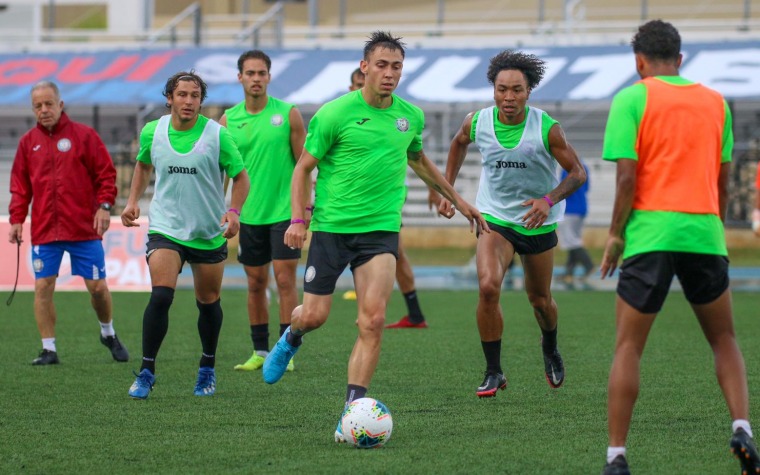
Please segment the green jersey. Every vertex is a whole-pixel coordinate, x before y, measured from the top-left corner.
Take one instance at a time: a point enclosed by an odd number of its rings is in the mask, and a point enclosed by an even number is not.
[[[406,193],[405,181],[407,162],[407,152],[419,152],[422,148],[422,131],[424,127],[424,115],[421,109],[395,95],[391,107],[380,109],[367,105],[360,90],[356,90],[329,102],[319,109],[310,122],[305,145],[305,150],[318,160],[314,213],[310,228],[315,231],[338,233],[363,233],[375,231],[399,232],[401,224],[401,211]]]
[[[298,157],[291,148],[291,127],[289,115],[293,105],[270,96],[263,110],[256,114],[247,113],[244,101],[225,111],[227,126],[243,158],[251,183],[249,194],[241,210],[240,222],[251,225],[267,225],[291,219],[290,188],[293,171]]]
[[[684,252],[721,255],[727,255],[727,251],[723,224],[719,216],[712,214],[699,214],[670,211],[654,211],[633,209],[630,215],[624,232],[625,244],[623,259],[642,253],[661,251]],[[637,83],[618,92],[613,99],[604,136],[603,159],[613,161],[620,159],[638,160],[637,144],[639,139],[639,128],[647,106],[647,89],[643,83]],[[730,162],[733,145],[732,122],[730,111],[724,100],[725,116],[724,132],[721,153],[721,162]],[[679,76],[659,76],[656,78],[672,85],[691,85],[693,82]]]
[[[159,226],[165,224],[163,218],[171,219],[177,229],[170,231],[167,226],[149,231],[161,234],[171,240],[193,248],[206,250],[220,248],[226,241],[218,224],[222,217],[224,202],[221,179],[221,169],[233,178],[244,169],[242,159],[232,138],[224,127],[218,127],[218,144],[202,137],[212,132],[206,130],[210,120],[204,116],[199,116],[193,128],[186,131],[173,130],[170,119],[168,125],[160,120],[152,121],[145,125],[140,135],[140,149],[136,158],[140,162],[155,166],[157,188],[154,194],[154,202],[150,207],[158,206],[163,211],[158,217],[163,222],[155,223]],[[175,225],[185,226],[189,223],[195,223],[201,210],[221,211],[214,224],[219,229],[215,236],[197,237],[196,229],[180,229]],[[204,156],[209,148],[218,149],[218,165],[211,167],[198,164],[197,160]],[[158,143],[163,147],[171,148],[164,153],[170,161],[164,166],[154,162],[163,158],[153,156],[153,146]],[[165,125],[169,140],[156,142],[156,132],[160,122]],[[194,182],[189,189],[188,180],[179,180],[179,175],[186,176]],[[190,236],[187,240],[175,236]],[[154,203],[160,199],[162,203]]]

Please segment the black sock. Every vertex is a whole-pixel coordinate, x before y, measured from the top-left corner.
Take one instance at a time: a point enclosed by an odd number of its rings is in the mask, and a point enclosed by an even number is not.
[[[500,362],[501,342],[501,338],[500,340],[489,342],[481,341],[483,351],[486,361],[486,371],[490,373],[502,373]]]
[[[279,334],[280,338],[291,324],[286,324],[280,323]]]
[[[556,349],[557,345],[557,326],[553,330],[549,331],[541,330],[543,335],[542,342],[542,348],[544,353],[551,353]]]
[[[140,369],[148,369],[151,373],[155,374],[155,359],[168,330],[168,315],[169,309],[173,301],[174,289],[169,287],[157,286],[152,288],[150,298],[147,306],[144,312],[143,321],[142,344],[143,358]]]
[[[415,289],[410,292],[403,294],[408,310],[408,314],[409,320],[413,323],[422,323],[425,319],[422,313],[417,296]]]
[[[291,346],[296,347],[300,346],[302,343],[302,334],[298,334],[294,333],[291,328],[291,331],[287,333],[286,338],[286,342],[291,345]]]
[[[255,351],[269,351],[269,347],[268,342],[269,337],[268,324],[260,324],[256,325],[250,325],[251,333],[251,337]]]
[[[356,385],[348,384],[347,388],[346,397],[346,405],[350,404],[354,400],[361,398],[365,396],[367,392],[367,388],[360,386]]]
[[[204,304],[196,300],[196,303],[199,310],[198,323],[198,330],[201,341],[203,351],[199,366],[214,368],[215,364],[215,353],[217,348],[219,336],[222,325],[223,315],[220,299],[210,304]]]

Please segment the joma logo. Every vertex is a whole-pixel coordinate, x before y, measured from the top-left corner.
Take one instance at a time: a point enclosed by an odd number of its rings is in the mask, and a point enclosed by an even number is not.
[[[193,175],[197,174],[197,169],[194,167],[191,168],[187,167],[169,166],[168,169],[168,173],[171,174],[189,174]]]
[[[526,164],[522,162],[504,161],[496,161],[496,167],[497,169],[508,168],[519,168],[523,169],[527,168]]]

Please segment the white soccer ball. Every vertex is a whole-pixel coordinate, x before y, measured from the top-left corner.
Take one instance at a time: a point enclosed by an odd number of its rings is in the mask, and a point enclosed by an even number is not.
[[[342,417],[341,424],[343,435],[347,444],[360,448],[378,448],[387,443],[391,436],[393,425],[391,413],[383,403],[372,398],[364,397],[351,402]]]

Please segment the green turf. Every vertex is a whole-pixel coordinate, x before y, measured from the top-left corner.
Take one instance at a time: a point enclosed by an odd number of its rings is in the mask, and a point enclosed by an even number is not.
[[[295,361],[296,370],[274,386],[264,384],[259,373],[238,373],[231,368],[249,357],[251,348],[242,290],[223,293],[225,317],[218,354],[218,390],[213,398],[196,398],[192,393],[200,351],[192,292],[180,290],[175,297],[168,334],[158,358],[157,384],[148,401],[132,401],[126,394],[139,363],[141,321],[148,294],[115,293],[116,329],[135,359],[118,365],[98,341],[98,326],[85,294],[58,292],[58,349],[62,364],[56,367],[32,367],[29,363],[40,345],[32,313],[32,293],[20,293],[10,309],[3,309],[0,351],[0,473],[432,473],[587,474],[600,472],[606,448],[606,382],[612,353],[614,293],[608,292],[555,292],[560,311],[560,348],[567,364],[566,386],[552,391],[544,380],[538,330],[523,292],[507,292],[503,297],[506,330],[502,357],[510,384],[493,399],[480,401],[473,392],[481,380],[484,364],[474,318],[476,292],[419,292],[431,326],[429,330],[394,330],[385,333],[381,360],[369,394],[387,404],[394,416],[394,436],[383,450],[360,451],[333,443],[333,431],[344,400],[347,358],[355,338],[355,302],[336,299],[330,319],[322,329],[308,335]],[[629,441],[629,461],[637,474],[683,473],[736,474],[739,466],[728,453],[730,421],[713,374],[711,353],[680,293],[673,294],[655,325],[643,360],[642,389]],[[757,294],[737,293],[734,297],[738,338],[747,362],[753,407],[760,405],[760,327],[757,323]],[[395,292],[389,311],[389,321],[403,314],[402,298]]]

